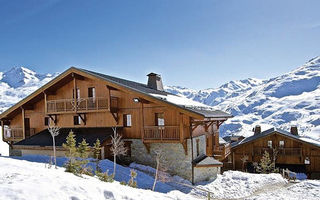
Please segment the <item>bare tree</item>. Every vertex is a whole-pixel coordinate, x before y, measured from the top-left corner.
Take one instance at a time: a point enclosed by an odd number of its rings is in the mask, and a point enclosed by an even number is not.
[[[154,192],[156,184],[159,179],[162,182],[167,182],[171,179],[170,178],[167,172],[166,174],[167,169],[166,166],[167,163],[164,158],[164,153],[162,149],[158,149],[154,151],[156,155],[156,170],[154,182],[152,189]]]
[[[48,130],[50,133],[52,137],[53,143],[54,160],[55,168],[57,168],[56,155],[56,150],[55,141],[55,137],[59,135],[59,132],[60,128],[55,126],[51,126],[49,123]]]
[[[115,135],[111,136],[112,140],[111,139],[112,144],[111,151],[113,155],[114,161],[113,177],[115,177],[116,171],[116,160],[117,156],[126,155],[127,153],[127,148],[126,148],[124,143],[122,139],[122,136],[117,133],[117,127],[112,127],[114,134]]]
[[[242,171],[244,171],[244,167],[246,162],[247,162],[249,158],[248,155],[244,155],[241,159],[242,163]]]

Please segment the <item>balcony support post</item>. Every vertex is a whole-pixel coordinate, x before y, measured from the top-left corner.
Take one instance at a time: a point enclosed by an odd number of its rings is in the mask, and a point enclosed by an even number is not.
[[[3,140],[5,138],[4,135],[4,122],[5,121],[1,120],[1,126],[2,136]]]
[[[22,113],[22,125],[23,139],[25,139],[25,111],[23,107],[21,107]]]
[[[143,142],[144,140],[144,131],[145,133],[144,126],[144,107],[143,102],[140,102],[140,112],[141,120],[140,118],[141,122],[141,126],[140,124],[141,128],[141,136]]]
[[[47,106],[47,96],[46,92],[43,92],[44,96],[45,106],[45,113],[49,112],[48,111]]]
[[[75,75],[76,74],[72,73],[73,81],[73,86],[74,90],[73,88],[74,95],[73,93],[74,97],[74,100],[73,98],[74,102],[74,111],[77,112],[77,102],[78,104],[77,99],[78,101],[77,96],[77,91],[76,80]]]

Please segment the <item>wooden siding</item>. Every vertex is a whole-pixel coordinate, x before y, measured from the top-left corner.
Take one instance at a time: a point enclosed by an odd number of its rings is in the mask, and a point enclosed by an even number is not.
[[[272,154],[273,150],[268,146],[268,141],[272,141],[273,148],[276,148],[278,151],[278,155],[276,160],[276,164],[283,164],[302,165],[306,166],[307,173],[320,172],[320,148],[307,143],[277,134],[273,134],[241,145],[232,149],[229,160],[232,160],[233,165],[233,169],[242,170],[243,164],[241,158],[246,155],[249,157],[248,162],[259,162],[262,157],[262,151],[265,150]],[[306,158],[310,159],[310,165],[305,165],[305,160]],[[284,144],[283,148],[279,147],[279,142],[284,140]]]

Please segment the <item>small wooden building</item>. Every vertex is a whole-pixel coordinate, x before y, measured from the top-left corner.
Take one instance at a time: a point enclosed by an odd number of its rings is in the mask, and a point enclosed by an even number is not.
[[[260,131],[260,127],[257,127],[253,136],[245,138],[232,144],[231,153],[224,161],[224,170],[230,169],[237,170],[246,170],[250,172],[254,171],[253,166],[253,162],[259,162],[266,150],[272,159],[276,152],[276,167],[285,169],[287,168],[292,171],[304,173],[310,178],[320,178],[320,143],[316,141],[298,136],[297,127],[292,127],[290,132],[279,129],[272,128],[263,132]],[[249,159],[245,162],[242,161],[245,155]]]
[[[57,137],[58,155],[64,156],[62,145],[67,133],[71,130],[75,133],[78,142],[85,138],[91,144],[97,137],[101,140],[103,147],[102,155],[104,158],[110,156],[109,145],[112,132],[111,127],[118,127],[117,129],[122,135],[129,149],[129,156],[134,161],[153,166],[155,165],[155,150],[162,148],[170,165],[169,171],[195,182],[211,178],[219,172],[222,165],[219,161],[225,158],[227,150],[219,145],[219,126],[226,120],[232,116],[226,113],[182,97],[164,91],[160,75],[153,73],[148,74],[148,83],[144,84],[78,68],[72,67],[61,74],[48,83],[1,114],[0,117],[4,141],[10,144],[10,154],[51,154],[52,141],[47,130],[48,124],[60,127],[63,133]]]

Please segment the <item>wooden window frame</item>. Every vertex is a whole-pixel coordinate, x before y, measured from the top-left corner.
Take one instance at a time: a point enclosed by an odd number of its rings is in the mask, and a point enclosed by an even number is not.
[[[285,144],[285,141],[284,140],[280,140],[279,143],[279,148],[284,148]],[[281,144],[282,143],[284,144]]]
[[[272,140],[268,140],[267,142],[267,146],[270,148],[273,148],[273,146],[272,142],[273,144]],[[271,145],[270,146],[270,144],[271,144]]]

